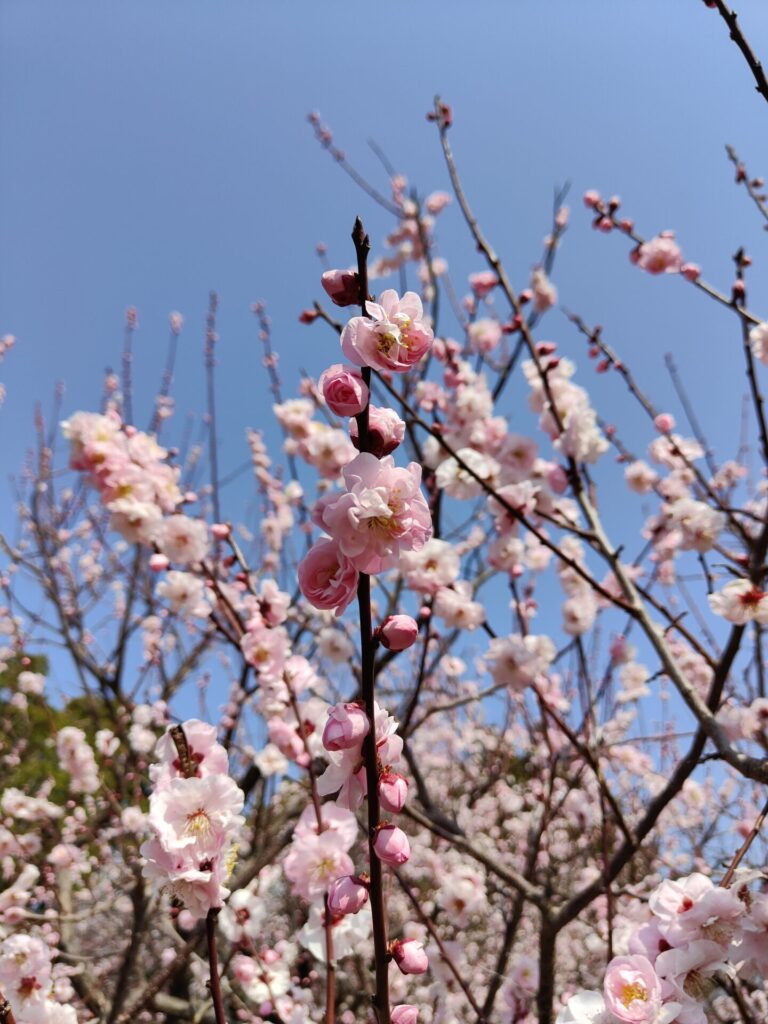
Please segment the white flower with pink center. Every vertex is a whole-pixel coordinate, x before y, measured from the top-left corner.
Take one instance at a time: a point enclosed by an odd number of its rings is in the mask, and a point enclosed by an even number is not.
[[[712,612],[737,625],[745,625],[753,620],[761,624],[768,624],[768,593],[748,579],[730,581],[719,591],[708,595],[708,601]]]

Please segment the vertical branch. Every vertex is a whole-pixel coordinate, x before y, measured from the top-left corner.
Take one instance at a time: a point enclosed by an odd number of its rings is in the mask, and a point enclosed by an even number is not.
[[[218,294],[211,290],[209,297],[209,305],[206,321],[205,355],[207,398],[207,410],[209,449],[209,457],[211,480],[213,515],[215,522],[221,522],[220,507],[215,398],[215,361],[214,352],[217,339],[216,330],[216,314],[218,307]]]
[[[227,1024],[223,1006],[223,998],[219,973],[216,936],[216,923],[218,915],[218,908],[211,908],[206,917],[206,933],[210,974],[210,991],[212,999],[215,1019],[216,1024]]]
[[[126,320],[122,358],[122,410],[124,422],[129,424],[133,423],[132,400],[132,362],[133,354],[132,347],[133,337],[137,324],[137,312],[135,307],[131,306],[126,310]]]
[[[555,962],[557,930],[553,925],[548,911],[542,909],[541,918],[539,960],[539,986],[537,994],[537,1008],[538,1024],[552,1024],[552,1017],[554,1000]]]
[[[382,864],[373,848],[380,820],[380,811],[378,793],[378,766],[375,721],[375,658],[376,642],[373,637],[371,603],[370,576],[360,572],[358,586],[361,650],[361,694],[370,726],[362,748],[366,776],[368,811],[368,835],[370,886],[369,890],[373,929],[375,968],[375,988],[373,1004],[379,1024],[390,1024],[386,914],[384,901]],[[352,238],[356,249],[362,315],[367,316],[366,302],[368,293],[367,259],[371,244],[358,217],[353,228]],[[357,416],[359,451],[365,452],[370,450],[368,429],[369,405]],[[370,387],[371,368],[365,367],[362,371],[364,382]]]

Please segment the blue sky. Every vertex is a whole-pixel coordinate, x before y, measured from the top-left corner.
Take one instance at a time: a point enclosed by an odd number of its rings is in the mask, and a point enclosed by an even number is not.
[[[766,236],[724,155],[724,142],[735,145],[753,173],[768,173],[768,113],[720,19],[697,0],[515,0],[391,2],[385,6],[332,2],[113,0],[6,0],[0,9],[0,223],[0,333],[16,334],[19,343],[0,369],[9,396],[0,414],[0,476],[4,481],[19,468],[32,435],[32,403],[48,403],[57,379],[66,380],[65,412],[96,406],[104,367],[119,364],[124,309],[134,304],[139,311],[135,372],[140,422],[147,419],[162,361],[168,312],[180,309],[186,320],[176,392],[180,408],[203,411],[203,321],[209,288],[221,293],[219,369],[223,474],[246,459],[245,426],[266,426],[267,389],[250,303],[267,300],[287,390],[295,386],[301,366],[315,373],[339,357],[331,334],[297,324],[298,312],[320,293],[315,243],[327,243],[332,264],[347,265],[352,253],[348,237],[355,214],[362,213],[375,243],[391,225],[317,146],[304,117],[318,109],[353,162],[386,190],[386,179],[366,140],[373,137],[421,194],[448,186],[435,132],[423,117],[437,91],[455,108],[452,142],[475,211],[519,286],[525,284],[549,226],[552,188],[571,180],[573,219],[555,274],[563,304],[605,327],[605,334],[660,402],[679,413],[663,368],[663,352],[673,350],[719,456],[732,455],[738,434],[738,396],[744,388],[737,330],[730,316],[674,279],[655,280],[631,268],[623,240],[594,234],[579,199],[588,186],[619,195],[643,234],[674,227],[687,256],[701,263],[708,278],[727,289],[732,278],[731,254],[743,243],[755,259],[750,304],[768,315],[768,290],[761,284]],[[627,436],[647,442],[616,378],[595,380],[582,357],[583,344],[559,312],[550,313],[543,333],[577,356],[603,416],[627,419]],[[441,217],[437,237],[460,290],[470,271],[481,269],[454,204]],[[762,0],[743,0],[738,13],[757,51],[768,55],[768,10]],[[518,386],[503,409],[518,430],[531,431]],[[250,485],[246,479],[232,488],[231,516],[246,502]],[[0,506],[0,528],[10,526],[13,502]]]

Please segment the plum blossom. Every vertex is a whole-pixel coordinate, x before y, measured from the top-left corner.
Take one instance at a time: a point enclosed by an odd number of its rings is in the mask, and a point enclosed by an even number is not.
[[[768,623],[768,594],[748,579],[730,581],[720,590],[708,595],[708,601],[712,612],[737,625],[744,625],[752,621],[764,624]]]
[[[682,257],[680,249],[674,239],[674,233],[670,231],[665,231],[641,244],[634,255],[634,262],[642,269],[652,274],[671,273],[676,273],[680,271],[682,264]]]
[[[145,876],[160,890],[168,889],[194,918],[204,917],[211,908],[220,906],[229,893],[225,884],[234,864],[238,836],[244,821],[240,813],[244,802],[244,794],[228,775],[213,770],[220,756],[204,723],[189,722],[193,765],[198,772],[206,759],[204,751],[207,747],[209,774],[168,778],[162,769],[155,774],[161,785],[152,792],[147,822],[152,835],[141,847]],[[168,765],[168,742],[174,742],[168,733],[161,747],[161,756]],[[202,756],[199,761],[194,760],[195,743]]]
[[[768,322],[762,322],[752,327],[749,333],[749,340],[751,351],[755,358],[765,365],[768,365]]]
[[[431,518],[427,504],[420,491],[421,469],[415,462],[404,469],[396,467],[390,455],[380,460],[369,453],[361,453],[343,469],[346,492],[320,499],[313,510],[313,521],[327,531],[336,542],[340,550],[358,571],[376,573],[395,566],[402,551],[419,550],[431,536]]]
[[[554,645],[548,637],[530,635],[524,636],[512,635],[505,638],[498,637],[491,640],[485,659],[489,665],[492,677],[497,684],[510,686],[515,690],[522,690],[546,672],[556,653]]]
[[[367,302],[368,317],[354,317],[346,325],[341,336],[341,344],[345,357],[356,366],[367,366],[380,370],[401,373],[410,370],[428,351],[433,339],[433,332],[425,322],[421,300],[415,292],[406,292],[401,299],[393,289],[383,291],[377,303]]]
[[[168,557],[170,562],[180,565],[198,564],[205,558],[209,547],[207,526],[204,521],[180,514],[176,514],[166,518],[156,532],[155,539],[160,551]]]

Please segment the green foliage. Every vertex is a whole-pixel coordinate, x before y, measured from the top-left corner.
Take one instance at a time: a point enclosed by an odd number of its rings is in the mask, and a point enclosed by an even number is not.
[[[53,778],[54,787],[48,799],[64,803],[68,795],[68,777],[59,767],[55,741],[57,732],[67,726],[75,726],[82,729],[91,741],[97,730],[114,724],[111,712],[102,697],[78,697],[70,700],[60,708],[50,705],[44,691],[42,695],[26,694],[26,707],[16,707],[11,701],[12,696],[19,693],[18,676],[23,670],[47,675],[48,663],[46,657],[25,655],[12,660],[4,672],[0,673],[0,785],[2,789],[14,787],[34,795],[42,784]]]

